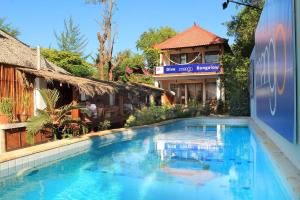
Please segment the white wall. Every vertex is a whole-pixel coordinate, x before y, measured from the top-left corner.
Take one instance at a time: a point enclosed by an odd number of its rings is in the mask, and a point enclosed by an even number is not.
[[[46,107],[45,102],[44,102],[42,97],[39,91],[40,89],[47,88],[47,84],[45,80],[41,78],[35,78],[34,89],[34,114],[37,115],[37,109],[42,109]]]

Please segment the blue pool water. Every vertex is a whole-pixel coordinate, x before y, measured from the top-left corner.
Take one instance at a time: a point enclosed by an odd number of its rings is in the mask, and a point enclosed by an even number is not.
[[[98,145],[93,145],[89,151],[76,156],[33,171],[25,176],[19,177],[13,177],[0,183],[0,199],[16,200],[21,199],[31,200],[40,199],[46,200],[50,199],[65,200],[85,199],[114,200],[190,200],[202,199],[217,200],[237,199],[278,200],[290,199],[284,187],[266,155],[247,126],[211,125],[203,125],[197,120],[185,120],[155,128],[140,129],[138,135],[134,140],[122,142],[99,148],[93,147]]]

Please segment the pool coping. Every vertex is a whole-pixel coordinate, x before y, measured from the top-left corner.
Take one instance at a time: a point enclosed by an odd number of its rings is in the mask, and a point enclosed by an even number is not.
[[[284,183],[287,188],[286,188],[293,199],[298,200],[300,199],[300,171],[288,158],[280,149],[267,135],[259,126],[254,120],[250,118],[248,124],[250,129],[252,129],[254,134],[255,134],[256,138],[261,145],[264,151],[270,159],[271,162],[276,171],[279,175],[279,177]]]
[[[256,124],[254,120],[249,117],[214,116],[207,117],[181,118],[164,121],[153,124],[127,128],[121,128],[102,131],[94,133],[90,133],[79,137],[54,141],[9,152],[7,152],[0,154],[0,179],[5,178],[18,173],[19,170],[21,170],[27,166],[27,168],[36,168],[50,162],[42,157],[45,156],[57,155],[50,161],[56,161],[60,159],[64,159],[82,152],[90,148],[92,138],[103,138],[107,137],[109,139],[107,144],[114,140],[114,142],[121,141],[113,136],[119,134],[130,136],[128,139],[132,139],[131,136],[136,131],[145,128],[152,128],[179,121],[193,119],[200,119],[204,122],[215,123],[223,119],[222,123],[229,124],[235,124],[236,119],[242,125],[248,125],[250,129],[252,129],[260,143],[266,151],[267,155],[271,158],[272,163],[279,174],[281,179],[284,181],[288,188],[290,193],[294,199],[300,199],[300,170],[295,167],[292,163],[272,141],[262,129]],[[6,176],[1,176],[2,170],[7,170]],[[33,165],[29,164],[34,161]],[[10,168],[13,168],[10,173]]]

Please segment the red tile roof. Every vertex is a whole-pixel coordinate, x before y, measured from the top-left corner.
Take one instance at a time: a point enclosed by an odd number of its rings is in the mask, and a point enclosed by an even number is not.
[[[225,43],[227,40],[224,39],[204,29],[197,25],[195,25],[190,28],[159,44],[154,45],[154,48],[161,49],[161,50],[166,49],[171,49],[189,47],[203,46],[208,45]]]

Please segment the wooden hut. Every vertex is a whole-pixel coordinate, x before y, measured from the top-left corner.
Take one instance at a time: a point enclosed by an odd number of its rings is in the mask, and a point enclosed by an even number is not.
[[[58,67],[41,56],[39,48],[33,49],[19,40],[0,30],[0,98],[6,97],[13,100],[13,113],[16,117],[21,115],[25,109],[29,117],[34,115],[37,109],[43,108],[44,104],[38,90],[42,88],[54,88],[60,91],[60,95],[59,106],[73,102],[78,103],[86,97],[97,99],[102,104],[108,102],[103,111],[103,116],[101,120],[107,119],[113,122],[124,122],[130,112],[126,112],[124,105],[137,101],[140,105],[133,105],[132,108],[138,108],[138,106],[149,104],[149,100],[150,96],[160,96],[163,90],[150,86],[139,84],[125,84],[78,77],[73,76],[63,69]],[[18,123],[4,124],[0,122],[0,153],[28,146],[26,142],[26,123]],[[40,133],[35,136],[35,142],[40,143],[49,140],[49,133]],[[29,100],[28,107],[24,108],[23,104],[25,95]],[[72,117],[79,117],[79,112],[72,113]]]

